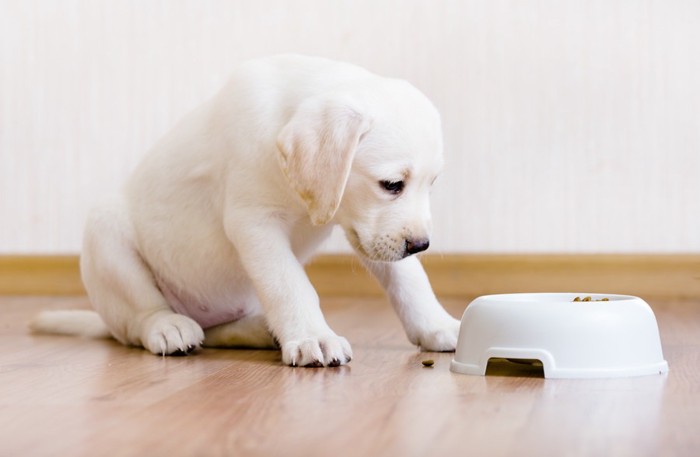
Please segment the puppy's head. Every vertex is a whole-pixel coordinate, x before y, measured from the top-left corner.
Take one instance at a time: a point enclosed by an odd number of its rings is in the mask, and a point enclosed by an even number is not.
[[[395,261],[428,248],[431,228],[429,197],[431,187],[442,168],[442,140],[439,114],[427,98],[406,82],[384,79],[381,85],[364,94],[351,97],[337,94],[306,100],[277,137],[282,167],[292,187],[305,202],[312,224],[324,224],[333,221],[340,224],[353,248],[368,259],[378,261]]]

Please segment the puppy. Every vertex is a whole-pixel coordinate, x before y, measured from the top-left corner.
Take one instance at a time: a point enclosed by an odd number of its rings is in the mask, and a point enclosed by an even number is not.
[[[281,347],[283,364],[294,366],[340,366],[352,358],[351,345],[328,326],[319,306],[319,298],[302,267],[336,224],[340,226],[364,264],[381,282],[411,342],[428,351],[453,351],[456,345],[459,323],[440,306],[416,254],[428,248],[431,225],[429,198],[430,188],[443,167],[440,116],[424,95],[405,81],[380,77],[353,65],[318,58],[284,55],[244,63],[217,95],[183,119],[153,147],[128,180],[123,193],[93,210],[86,221],[80,273],[95,312],[57,311],[41,313],[30,326],[37,332],[110,336],[127,345],[142,346],[155,354],[183,354],[201,346],[236,347]]]

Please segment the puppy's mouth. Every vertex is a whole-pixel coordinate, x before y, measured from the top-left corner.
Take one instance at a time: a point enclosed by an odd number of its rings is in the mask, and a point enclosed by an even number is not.
[[[373,261],[386,262],[392,262],[400,260],[410,255],[410,253],[406,251],[404,242],[386,235],[374,238],[369,245],[365,244],[356,230],[352,228],[346,230],[346,237],[353,248],[357,253],[366,258]]]
[[[365,250],[361,242],[358,234],[356,230],[352,228],[346,230],[346,237],[354,250],[364,257],[372,259]]]

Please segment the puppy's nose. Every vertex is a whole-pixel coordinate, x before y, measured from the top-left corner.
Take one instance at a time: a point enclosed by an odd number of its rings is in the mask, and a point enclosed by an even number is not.
[[[426,250],[429,246],[429,241],[426,237],[426,239],[407,239],[405,245],[407,255],[415,254]]]

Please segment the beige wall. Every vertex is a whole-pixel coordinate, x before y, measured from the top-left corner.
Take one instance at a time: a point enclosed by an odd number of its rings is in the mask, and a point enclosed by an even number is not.
[[[447,167],[434,193],[434,250],[448,252],[655,252],[700,251],[700,1],[529,1],[369,1],[284,0],[188,1],[57,1],[0,0],[0,253],[78,252],[83,219],[91,203],[116,189],[148,147],[184,113],[215,91],[238,61],[257,56],[292,51],[352,61],[383,74],[407,78],[430,96],[443,114]],[[334,237],[326,251],[347,250],[343,237]]]

